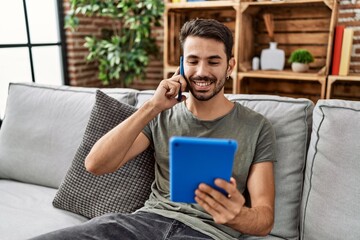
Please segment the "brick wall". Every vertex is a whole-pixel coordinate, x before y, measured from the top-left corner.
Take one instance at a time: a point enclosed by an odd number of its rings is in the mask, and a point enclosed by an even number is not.
[[[83,47],[84,41],[84,37],[87,35],[101,36],[101,28],[111,28],[112,22],[111,20],[104,18],[88,18],[80,17],[80,23],[79,28],[76,32],[66,31],[68,58],[68,65],[70,85],[79,86],[93,86],[95,87],[102,86],[101,82],[97,79],[97,66],[93,63],[87,63],[85,59],[87,55],[87,49]],[[360,0],[340,0],[339,11],[339,16],[338,23],[344,24],[347,26],[355,28],[354,36],[353,49],[351,60],[350,72],[355,73],[360,73]],[[155,89],[159,82],[163,76],[163,30],[161,26],[157,28],[153,29],[153,34],[156,38],[160,51],[158,57],[152,59],[147,69],[147,77],[146,81],[135,81],[130,87],[138,89]],[[64,0],[64,7],[65,15],[69,10],[69,0]]]
[[[96,64],[92,63],[87,63],[85,59],[89,51],[83,46],[85,42],[84,37],[88,35],[100,36],[100,28],[97,26],[112,26],[108,19],[102,18],[96,18],[92,19],[80,17],[80,24],[78,30],[74,32],[68,29],[65,30],[66,36],[68,64],[68,69],[70,85],[77,86],[100,86],[101,84],[97,77],[97,68]],[[65,15],[69,12],[70,6],[69,0],[64,0],[64,7]]]

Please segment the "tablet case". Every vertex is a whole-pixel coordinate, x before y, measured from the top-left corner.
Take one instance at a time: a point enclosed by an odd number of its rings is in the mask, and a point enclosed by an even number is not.
[[[234,157],[237,149],[237,142],[232,139],[208,138],[184,137],[177,136],[170,139],[170,150],[169,148],[170,158],[169,166],[170,168],[170,199],[175,202],[195,203],[195,191],[200,183],[205,183],[226,194],[224,190],[217,188],[214,184],[214,179],[219,178],[229,181],[231,177]]]

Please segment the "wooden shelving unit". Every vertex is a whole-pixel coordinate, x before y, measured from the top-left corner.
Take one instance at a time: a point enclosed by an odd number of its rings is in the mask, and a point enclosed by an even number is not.
[[[169,77],[174,73],[179,65],[181,51],[178,38],[180,29],[185,21],[195,18],[214,18],[228,25],[234,34],[234,56],[238,64],[232,76],[233,81],[226,88],[227,92],[240,93],[276,94],[285,96],[306,97],[315,101],[326,96],[326,81],[330,65],[332,51],[333,33],[337,17],[337,0],[284,0],[276,1],[224,0],[223,1],[177,2],[165,1],[164,36],[164,77]],[[274,36],[279,48],[284,50],[287,60],[293,50],[304,48],[310,51],[315,58],[308,73],[295,73],[291,71],[290,66],[287,62],[284,71],[251,71],[252,58],[256,56],[260,57],[261,50],[269,47],[270,40],[262,17],[264,13],[271,13],[274,17],[275,32]]]
[[[345,76],[336,76],[332,75],[328,76],[328,81],[327,86],[326,97],[327,99],[336,98],[346,99],[353,100],[360,100],[360,74],[356,75],[357,74],[351,74],[353,75]],[[340,89],[333,89],[336,88],[335,84],[336,82],[340,83],[338,87]],[[333,91],[336,90],[335,92]]]

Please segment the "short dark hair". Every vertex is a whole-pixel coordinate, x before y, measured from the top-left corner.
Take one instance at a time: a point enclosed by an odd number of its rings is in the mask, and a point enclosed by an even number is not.
[[[224,43],[225,48],[225,52],[228,60],[232,57],[233,39],[232,33],[228,27],[216,20],[212,19],[194,19],[185,23],[182,27],[180,33],[180,41],[182,49],[184,45],[186,38],[190,36],[212,39]]]

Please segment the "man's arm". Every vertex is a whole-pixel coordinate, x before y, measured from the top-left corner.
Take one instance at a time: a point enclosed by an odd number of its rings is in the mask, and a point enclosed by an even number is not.
[[[98,140],[91,150],[85,161],[85,166],[88,171],[96,175],[100,175],[116,171],[128,161],[136,156],[143,151],[149,146],[150,142],[146,136],[141,132],[147,124],[161,112],[174,106],[178,102],[175,98],[181,86],[185,89],[187,83],[179,74],[169,79],[161,81],[152,98],[146,102],[132,115]],[[184,95],[182,100],[185,100]]]
[[[149,104],[145,103],[143,107],[139,109],[128,118],[114,128],[97,141],[86,158],[85,161],[85,166],[88,171],[96,175],[100,175],[116,171],[119,168],[132,158],[146,149],[150,143],[146,136],[141,131],[151,119],[155,116],[156,112],[154,112]]]
[[[235,181],[233,178],[230,183],[220,179],[216,179],[215,183],[218,187],[222,188],[230,195],[227,197],[205,184],[200,184],[199,188],[196,191],[196,200],[207,212],[213,216],[215,222],[219,224],[225,224],[238,231],[245,234],[260,236],[265,236],[269,234],[274,224],[274,206],[275,192],[273,166],[273,162],[264,162],[253,164],[250,170],[248,180],[247,187],[250,195],[251,203],[251,207],[244,206],[245,200],[242,194],[237,190]]]

